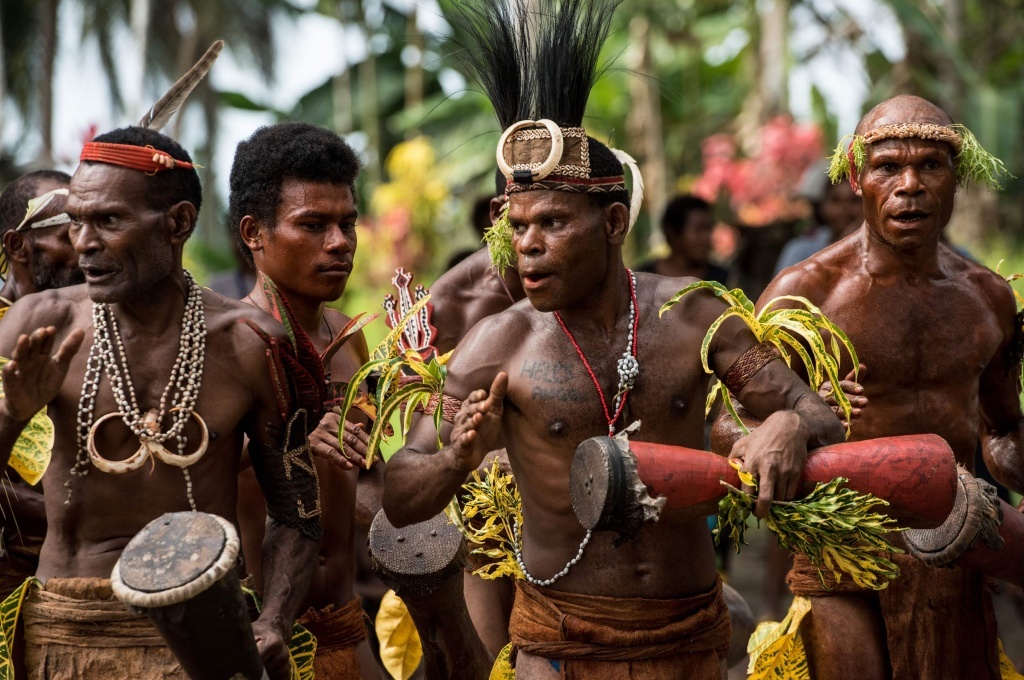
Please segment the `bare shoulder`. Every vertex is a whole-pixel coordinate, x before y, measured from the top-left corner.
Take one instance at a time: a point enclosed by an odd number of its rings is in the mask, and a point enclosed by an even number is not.
[[[971,289],[975,290],[980,301],[984,304],[1002,321],[1012,320],[1017,311],[1016,299],[1009,284],[1003,276],[944,245],[940,245],[940,256],[943,267],[951,276],[966,283]]]
[[[793,295],[804,297],[821,307],[830,291],[834,291],[843,278],[860,271],[860,248],[859,231],[855,233],[825,248],[807,259],[781,271],[763,292],[758,302],[759,308],[771,300],[780,296]]]
[[[358,330],[346,343],[342,351],[347,351],[356,359],[361,363],[367,361],[369,353],[367,341],[362,330]],[[350,323],[352,318],[333,308],[325,308],[324,312],[324,316],[332,333],[336,335]]]
[[[24,296],[17,301],[6,313],[0,323],[0,333],[6,345],[9,337],[16,339],[19,334],[31,332],[40,327],[53,326],[57,328],[59,338],[77,327],[86,328],[91,325],[91,315],[92,303],[87,294],[87,288],[84,284],[65,288],[49,290]]]
[[[265,361],[266,342],[253,327],[270,337],[287,342],[287,335],[281,323],[267,313],[251,304],[231,299],[204,288],[203,293],[205,319],[207,327],[207,342],[233,354],[243,365],[258,360],[262,366]]]

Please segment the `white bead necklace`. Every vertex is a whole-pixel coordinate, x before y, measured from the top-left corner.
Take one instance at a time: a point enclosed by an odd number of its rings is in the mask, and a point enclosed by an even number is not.
[[[161,396],[158,408],[144,412],[139,407],[129,369],[123,341],[113,312],[107,304],[93,303],[94,340],[88,356],[77,417],[77,458],[69,474],[79,477],[87,476],[89,469],[88,443],[95,416],[95,402],[102,374],[106,374],[123,422],[143,444],[165,442],[172,438],[176,440],[178,454],[182,457],[188,440],[183,431],[194,410],[202,379],[207,335],[201,289],[186,270],[187,298],[182,322],[178,354],[172,367],[168,382]],[[188,468],[183,466],[187,496],[191,509],[196,510]],[[160,431],[160,422],[171,412],[172,426],[165,432]],[[72,494],[71,479],[64,483],[69,492],[65,504],[70,504]]]
[[[617,364],[619,380],[617,392],[614,399],[614,409],[609,413],[602,388],[577,342],[559,314],[555,311],[555,317],[570,340],[584,364],[596,388],[608,421],[608,436],[614,435],[616,423],[624,408],[624,401],[634,386],[639,373],[639,364],[636,357],[636,343],[637,319],[635,274],[627,269],[630,287],[630,298],[627,347]],[[575,556],[567,562],[563,569],[546,580],[538,580],[527,571],[522,555],[522,545],[518,522],[513,520],[512,535],[514,556],[526,580],[533,585],[544,587],[550,586],[568,573],[571,567],[578,563],[592,536],[592,530],[587,530]]]

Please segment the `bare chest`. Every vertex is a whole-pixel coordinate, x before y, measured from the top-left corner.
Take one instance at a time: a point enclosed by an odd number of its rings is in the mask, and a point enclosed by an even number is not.
[[[852,287],[833,297],[822,307],[825,314],[842,328],[852,340],[860,359],[869,369],[865,389],[875,391],[879,388],[955,391],[962,390],[977,392],[978,379],[1000,344],[998,326],[991,311],[973,291],[955,283],[945,282],[935,285],[876,287]]]

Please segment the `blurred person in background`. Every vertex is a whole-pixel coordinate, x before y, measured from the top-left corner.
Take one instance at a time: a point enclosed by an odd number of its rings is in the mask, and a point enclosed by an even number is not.
[[[709,261],[712,250],[712,235],[715,223],[712,207],[704,200],[691,195],[679,195],[672,199],[666,207],[661,224],[662,230],[671,252],[667,258],[644,262],[635,271],[659,274],[668,277],[684,277],[688,276],[727,283],[729,278],[728,270]]]
[[[808,258],[826,247],[855,232],[863,224],[864,216],[862,199],[856,195],[848,183],[833,184],[826,175],[827,164],[816,164],[805,172],[799,193],[811,203],[815,225],[808,232],[789,241],[780,255],[775,268],[775,274]]]
[[[485,233],[492,223],[492,213],[491,204],[494,198],[489,196],[482,196],[475,201],[471,210],[471,225],[478,240],[478,243],[482,241]],[[478,247],[474,249],[465,249],[457,252],[448,261],[445,269],[447,272],[482,248]]]

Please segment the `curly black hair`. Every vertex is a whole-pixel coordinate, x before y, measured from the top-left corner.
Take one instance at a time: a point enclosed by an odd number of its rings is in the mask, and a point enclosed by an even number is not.
[[[291,121],[259,128],[248,138],[238,144],[231,169],[228,219],[239,250],[249,264],[253,264],[251,252],[243,241],[238,227],[243,217],[250,215],[271,231],[274,227],[277,211],[280,204],[282,184],[286,178],[347,185],[356,198],[355,181],[362,166],[355,152],[343,138],[331,130],[306,123]]]
[[[39,195],[38,186],[41,181],[51,180],[67,186],[70,182],[70,176],[66,173],[55,170],[39,170],[22,175],[10,183],[0,195],[0,238],[8,231],[17,227],[26,216],[28,202]]]
[[[667,236],[674,236],[681,233],[688,221],[690,214],[696,212],[711,212],[712,208],[709,203],[698,197],[687,194],[677,196],[670,200],[664,211],[661,224],[663,233]]]
[[[150,178],[150,189],[146,192],[150,207],[156,209],[165,209],[182,201],[192,202],[198,215],[202,202],[202,189],[198,174],[195,169],[176,168],[172,170],[157,173]],[[97,136],[93,141],[97,142],[129,145],[143,147],[150,146],[169,155],[176,160],[192,163],[192,158],[178,142],[159,132],[146,128],[133,126],[117,129]],[[90,164],[97,161],[83,161]]]

